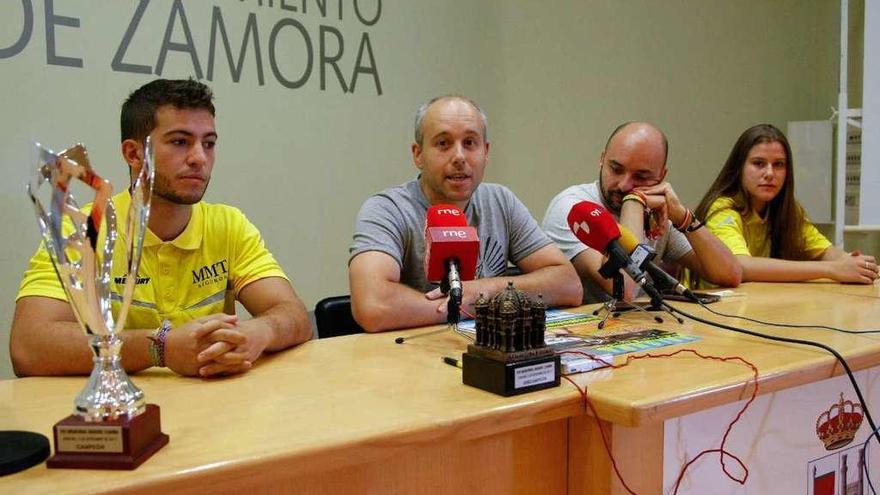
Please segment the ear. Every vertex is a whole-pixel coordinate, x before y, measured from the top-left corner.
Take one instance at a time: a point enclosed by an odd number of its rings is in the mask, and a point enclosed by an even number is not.
[[[488,163],[489,154],[490,148],[490,144],[487,140],[484,144],[484,150],[487,163]]]
[[[663,182],[668,172],[668,167],[666,167],[665,164],[660,175],[659,180],[661,182]]]
[[[414,142],[411,146],[411,150],[413,157],[413,162],[416,167],[421,171],[423,163],[422,158],[422,148],[419,144]]]
[[[598,162],[598,166],[601,171],[602,167],[602,166],[605,160],[605,150],[603,150],[600,154],[599,160]]]
[[[130,168],[130,176],[134,176],[140,171],[143,161],[143,145],[134,139],[126,139],[121,144],[121,150],[122,156]]]

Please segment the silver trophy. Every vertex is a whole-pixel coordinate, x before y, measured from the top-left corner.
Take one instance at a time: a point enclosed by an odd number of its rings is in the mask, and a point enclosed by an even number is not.
[[[34,206],[45,246],[76,317],[84,332],[91,337],[90,346],[94,354],[94,367],[86,385],[76,398],[74,414],[89,422],[112,420],[125,417],[134,418],[145,411],[144,394],[129,378],[121,364],[120,354],[122,342],[118,334],[123,328],[133,295],[144,237],[148,222],[154,173],[150,140],[146,138],[143,165],[131,185],[131,201],[124,232],[121,236],[117,226],[117,216],[112,200],[112,185],[96,174],[90,164],[85,147],[80,143],[58,154],[37,144],[38,160],[26,189]],[[118,295],[111,292],[114,247],[118,241],[124,243],[127,267],[123,292]],[[85,213],[78,205],[70,190],[76,178],[95,192],[91,210]],[[37,194],[43,185],[50,187],[50,205],[44,205]],[[113,298],[122,302],[115,318],[111,306]],[[104,235],[103,242],[99,245],[102,230]]]

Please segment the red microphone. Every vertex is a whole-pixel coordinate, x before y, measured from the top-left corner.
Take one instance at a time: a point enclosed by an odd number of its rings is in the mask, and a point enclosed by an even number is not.
[[[660,300],[660,295],[639,266],[630,257],[628,251],[620,244],[621,232],[615,219],[600,205],[587,201],[582,201],[572,207],[567,218],[569,227],[578,239],[586,245],[608,256],[608,261],[602,265],[599,271],[600,275],[607,279],[613,279],[622,268],[654,300]],[[628,232],[627,242],[633,236]]]
[[[429,282],[443,284],[444,280],[448,279],[448,265],[451,260],[455,261],[460,280],[473,280],[476,275],[476,269],[479,252],[479,239],[475,228],[467,225],[466,217],[462,211],[453,205],[440,204],[432,206],[427,211],[425,231],[426,249],[425,263],[426,277]]]
[[[476,273],[476,267],[479,254],[479,241],[475,227],[468,226],[464,213],[453,205],[440,204],[432,206],[427,210],[425,233],[426,246],[425,265],[426,277],[430,283],[440,283],[441,292],[449,295],[447,306],[447,323],[456,325],[460,319],[460,307],[463,297],[462,280],[474,280]]]
[[[621,234],[616,222],[612,216],[601,206],[589,201],[581,201],[573,206],[567,217],[569,227],[578,239],[586,245],[604,254],[610,242],[619,238]]]

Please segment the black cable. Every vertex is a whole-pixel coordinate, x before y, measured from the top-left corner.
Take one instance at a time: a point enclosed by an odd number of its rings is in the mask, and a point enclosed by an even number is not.
[[[877,435],[879,431],[875,430],[862,444],[862,449],[864,453],[864,460],[863,469],[870,488],[872,493],[876,495],[876,491],[873,485],[870,475],[868,454],[869,452],[868,448],[868,444],[873,436]]]
[[[866,419],[867,419],[872,430],[872,435],[868,438],[876,438],[880,444],[880,433],[870,413],[865,399],[846,360],[834,349],[822,343],[805,340],[774,336],[761,333],[712,321],[692,315],[672,306],[665,302],[662,304],[669,309],[695,321],[720,328],[757,337],[775,341],[802,345],[820,348],[832,354],[840,363],[845,371],[860,402]]]
[[[697,301],[702,307],[711,313],[723,317],[740,319],[763,325],[790,328],[808,328],[825,329],[848,334],[880,334],[880,330],[850,330],[824,325],[791,324],[785,323],[777,323],[765,321],[745,316],[724,313],[714,310],[704,303]]]

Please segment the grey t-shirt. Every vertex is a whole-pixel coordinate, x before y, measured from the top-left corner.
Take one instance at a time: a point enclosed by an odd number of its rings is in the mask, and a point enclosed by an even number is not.
[[[437,286],[427,282],[424,270],[425,245],[424,230],[427,210],[430,205],[416,179],[401,185],[389,188],[366,199],[357,216],[349,261],[359,254],[368,251],[379,251],[390,255],[401,267],[401,283],[425,293]],[[464,211],[469,225],[476,228],[480,242],[480,252],[477,267],[477,278],[486,278],[503,275],[509,262],[516,263],[552,242],[542,231],[527,209],[509,189],[498,184],[482,183],[477,187]]]
[[[542,227],[549,237],[553,240],[570,261],[582,251],[590,248],[578,240],[569,228],[567,218],[572,207],[582,201],[590,201],[608,208],[604,203],[597,182],[592,183],[575,185],[567,188],[557,195],[550,203],[543,219]],[[685,235],[673,228],[670,221],[665,234],[656,240],[646,240],[646,244],[650,245],[655,250],[657,259],[669,262],[676,262],[683,256],[691,252],[692,248]],[[582,279],[584,287],[584,303],[591,303],[603,300],[606,296],[603,291],[587,280]],[[619,215],[615,214],[609,209],[615,219],[619,221]]]

